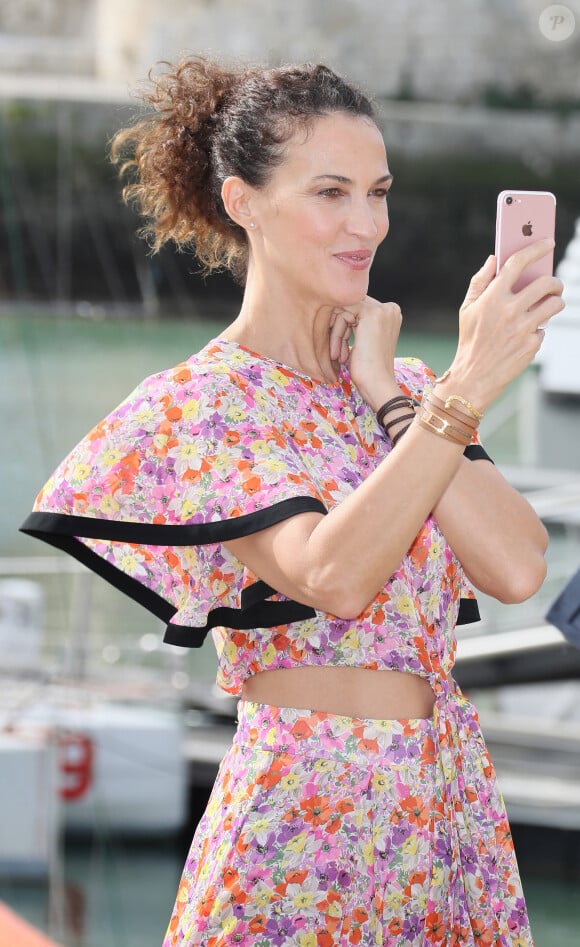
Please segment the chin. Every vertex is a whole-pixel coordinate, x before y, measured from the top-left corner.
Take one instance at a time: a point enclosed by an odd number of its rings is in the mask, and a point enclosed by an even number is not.
[[[348,285],[340,284],[330,287],[329,297],[332,301],[333,307],[350,307],[358,304],[368,295],[369,283],[368,276],[356,282],[349,282]]]

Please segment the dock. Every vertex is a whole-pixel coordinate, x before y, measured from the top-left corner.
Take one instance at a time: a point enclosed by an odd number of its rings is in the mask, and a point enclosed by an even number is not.
[[[59,944],[32,926],[9,908],[5,903],[0,902],[0,947],[62,947]]]

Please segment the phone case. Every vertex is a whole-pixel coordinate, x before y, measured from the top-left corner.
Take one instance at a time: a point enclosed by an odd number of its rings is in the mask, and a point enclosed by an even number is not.
[[[496,240],[495,252],[497,261],[497,273],[512,254],[533,242],[550,237],[554,239],[555,225],[556,197],[551,192],[518,190],[504,190],[497,197]],[[518,292],[539,276],[553,274],[553,251],[526,268],[512,288],[514,292]]]

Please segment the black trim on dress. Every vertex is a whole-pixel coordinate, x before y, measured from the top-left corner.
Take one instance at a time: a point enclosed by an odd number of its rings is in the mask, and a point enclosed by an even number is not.
[[[164,642],[185,647],[200,648],[211,628],[221,626],[240,630],[275,626],[314,617],[316,613],[312,607],[292,601],[269,602],[265,600],[276,591],[260,579],[242,591],[240,609],[222,606],[208,612],[206,626],[179,626],[169,622],[178,610],[165,599],[88,548],[77,537],[164,546],[183,546],[207,544],[237,538],[261,530],[302,512],[328,512],[320,500],[307,496],[283,500],[265,509],[223,521],[181,526],[115,521],[72,515],[35,511],[28,516],[19,531],[42,540],[72,556],[167,624]]]
[[[322,502],[314,497],[304,496],[282,500],[264,509],[227,519],[196,524],[172,525],[135,522],[39,511],[30,512],[19,531],[44,540],[45,534],[71,536],[151,545],[174,546],[202,545],[231,540],[260,531],[299,513],[308,512],[328,513]]]
[[[465,449],[463,453],[466,458],[472,460],[477,460],[481,459],[489,461],[493,464],[494,462],[484,449],[481,444],[470,444]]]
[[[476,599],[462,597],[460,600],[457,621],[457,625],[467,624],[477,622],[481,620],[481,616],[479,611],[479,607]]]

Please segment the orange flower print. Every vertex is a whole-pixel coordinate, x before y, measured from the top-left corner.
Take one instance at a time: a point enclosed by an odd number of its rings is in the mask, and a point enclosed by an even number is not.
[[[260,491],[261,485],[261,481],[260,477],[256,476],[252,476],[242,481],[242,488],[244,492],[250,495],[256,494]]]
[[[173,373],[173,378],[176,383],[182,385],[192,380],[192,374],[190,369],[186,367],[179,368]]]
[[[267,921],[268,919],[265,914],[258,914],[253,917],[250,921],[248,926],[251,933],[255,935],[265,933]]]
[[[429,820],[429,809],[422,798],[417,796],[411,796],[401,802],[401,807],[407,815],[409,821],[418,826],[426,825]]]
[[[446,931],[446,927],[443,916],[440,912],[432,912],[427,915],[425,927],[425,932],[429,937],[431,942],[436,943],[439,941],[443,941]]]
[[[319,826],[327,822],[333,814],[333,810],[330,804],[330,797],[326,796],[314,796],[309,798],[300,800],[300,804],[304,814],[303,816],[305,821],[311,823],[314,827]]]
[[[299,740],[306,739],[311,736],[312,736],[313,730],[304,718],[299,718],[294,724],[291,731],[293,737]]]
[[[388,926],[389,931],[394,937],[398,937],[402,935],[403,931],[403,923],[401,917],[396,917],[391,920]]]

